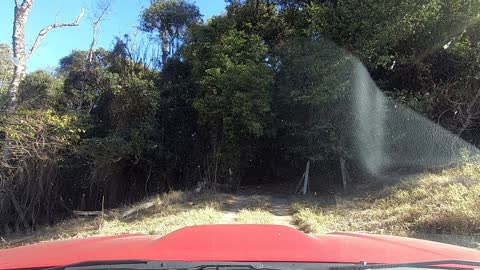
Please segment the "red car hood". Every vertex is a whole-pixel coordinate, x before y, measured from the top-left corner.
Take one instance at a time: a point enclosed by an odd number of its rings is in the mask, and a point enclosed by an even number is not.
[[[434,242],[398,237],[348,233],[335,233],[318,236],[311,236],[289,227],[273,225],[207,225],[183,228],[163,237],[144,235],[128,235],[79,239],[36,244],[22,247],[0,250],[0,269],[32,268],[57,266],[85,261],[138,259],[145,260],[178,261],[227,261],[290,262],[334,262],[357,263],[361,261],[372,263],[394,263],[456,259],[480,261],[480,251]]]

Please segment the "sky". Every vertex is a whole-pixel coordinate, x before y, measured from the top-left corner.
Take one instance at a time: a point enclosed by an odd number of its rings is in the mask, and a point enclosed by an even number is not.
[[[40,46],[27,62],[27,67],[29,72],[41,69],[55,68],[61,58],[68,55],[73,50],[88,50],[92,36],[91,18],[92,10],[95,6],[95,0],[35,0],[31,13],[28,19],[26,30],[26,37],[27,49],[32,45],[38,33],[43,27],[56,22],[73,22],[80,13],[81,9],[85,8],[86,13],[78,27],[57,28],[50,31]],[[99,27],[99,34],[97,46],[107,49],[112,48],[114,37],[126,34],[132,34],[139,23],[139,15],[142,9],[149,5],[150,0],[112,0],[111,12]],[[0,43],[6,43],[11,44],[12,40],[13,13],[14,9],[14,0],[0,0]],[[222,14],[225,8],[225,0],[190,0],[198,6],[205,21],[212,16]]]

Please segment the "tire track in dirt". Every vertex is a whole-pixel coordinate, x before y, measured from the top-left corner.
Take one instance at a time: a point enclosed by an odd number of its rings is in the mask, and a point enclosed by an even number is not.
[[[221,222],[223,224],[233,224],[235,223],[235,219],[238,213],[247,206],[250,199],[250,195],[236,195],[226,203],[224,212],[225,212]]]
[[[274,221],[275,224],[279,225],[283,225],[292,227],[296,227],[293,223],[292,211],[289,199],[282,197],[278,197],[274,196],[272,197],[271,198],[271,205],[269,211],[271,213],[275,216]]]

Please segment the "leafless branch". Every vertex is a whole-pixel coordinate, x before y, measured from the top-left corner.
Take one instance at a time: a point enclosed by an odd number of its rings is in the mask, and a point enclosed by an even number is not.
[[[458,137],[459,136],[471,125],[471,122],[475,116],[472,114],[472,110],[477,101],[480,97],[480,89],[479,89],[473,99],[468,106],[466,110],[467,115],[466,119],[463,124],[462,127],[458,133]]]
[[[106,215],[101,211],[85,211],[73,210],[73,214],[77,216],[86,216],[84,217],[93,216],[99,216]]]
[[[97,3],[96,9],[95,11],[92,20],[92,29],[93,27],[92,39],[89,50],[88,57],[88,63],[92,64],[91,63],[93,58],[93,52],[98,39],[97,33],[100,22],[103,21],[110,11],[111,9],[111,1],[109,0],[102,0],[98,2]]]
[[[15,0],[15,4],[16,8],[20,8],[24,9],[32,6],[34,0],[23,0],[20,4],[20,1],[19,0]]]
[[[81,12],[74,22],[68,23],[55,23],[48,26],[42,29],[37,36],[37,37],[29,52],[27,57],[31,56],[39,46],[43,40],[50,30],[57,28],[66,27],[72,27],[77,26],[79,25],[82,18],[86,11],[82,8]],[[28,1],[29,0],[25,1],[28,2]]]

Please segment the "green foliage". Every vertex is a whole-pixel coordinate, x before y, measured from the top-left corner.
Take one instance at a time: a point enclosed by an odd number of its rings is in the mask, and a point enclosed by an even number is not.
[[[114,86],[112,90],[114,97],[111,105],[111,109],[114,125],[117,130],[122,130],[127,131],[131,128],[145,124],[155,115],[155,111],[159,97],[157,91],[155,93],[153,81],[139,76],[128,76],[124,77],[121,77]]]
[[[478,81],[478,33],[480,2],[472,0],[465,1],[427,0],[420,1],[406,0],[388,2],[377,0],[362,1],[344,0],[331,4],[313,1],[307,3],[302,6],[304,20],[308,22],[300,31],[309,35],[324,36],[332,39],[336,44],[349,50],[366,65],[379,87],[387,92],[389,96],[411,107],[451,130],[462,134],[465,126],[474,127],[479,125],[472,118],[471,103],[475,96],[480,85]]]
[[[161,0],[156,2],[142,12],[142,27],[144,31],[150,32],[159,31],[157,32],[167,31],[171,37],[180,38],[187,26],[197,22],[200,18],[200,15],[198,7],[183,0]]]
[[[192,34],[192,38],[189,44],[186,57],[192,64],[200,85],[201,91],[193,106],[198,110],[200,119],[210,133],[214,147],[224,148],[230,156],[223,157],[230,160],[226,166],[239,168],[241,161],[241,153],[248,153],[248,145],[241,145],[246,141],[261,136],[266,126],[268,114],[271,110],[270,97],[273,80],[273,71],[266,63],[267,47],[263,45],[259,36],[234,29],[229,23],[220,18],[209,21],[209,25],[196,28]]]
[[[278,88],[275,99],[277,120],[281,135],[280,139],[288,146],[288,151],[302,159],[319,160],[334,159],[339,156],[347,156],[347,148],[351,105],[349,101],[351,86],[351,76],[354,59],[333,43],[323,40],[312,40],[298,39],[285,45],[285,52],[281,57],[281,63],[277,77]]]
[[[107,68],[112,60],[109,52],[102,49],[98,49],[93,54],[92,62],[88,62],[88,51],[73,51],[70,55],[65,57],[60,60],[60,65],[57,72],[64,78],[64,94],[59,102],[64,106],[70,109],[81,110],[85,109],[90,110],[99,99],[104,91],[109,90],[118,78],[114,73],[109,73]]]
[[[10,59],[11,55],[10,50],[10,46],[6,44],[0,44],[0,109],[1,111],[6,104],[6,98],[7,92],[11,82],[13,73],[13,68],[14,66]]]
[[[202,157],[201,152],[202,146],[200,142],[201,138],[198,133],[198,112],[194,109],[193,104],[198,93],[199,87],[194,78],[191,65],[190,64],[174,58],[167,62],[162,71],[162,76],[159,85],[161,97],[156,118],[159,126],[160,140],[162,147],[163,161],[167,163],[166,167],[180,167],[184,170],[188,170],[197,166],[199,161]]]
[[[117,44],[111,53],[100,50],[95,53],[95,60],[91,63],[85,63],[83,52],[75,52],[64,60],[62,69],[67,77],[64,88],[66,93],[83,93],[83,95],[76,95],[84,105],[79,109],[85,109],[90,127],[87,131],[78,152],[85,158],[92,169],[91,176],[93,180],[103,180],[107,177],[120,173],[125,169],[137,166],[140,161],[145,161],[147,153],[158,146],[158,142],[154,141],[157,126],[155,117],[159,103],[160,94],[155,87],[156,72],[149,70],[141,63],[135,62],[127,50],[127,45],[121,40],[117,39]]]
[[[197,6],[184,0],[158,0],[160,1],[155,1],[141,13],[141,28],[142,30],[152,34],[157,34],[161,41],[162,59],[162,64],[166,63],[169,56],[172,56],[179,48],[184,38],[185,33],[188,27],[201,21],[201,15]]]
[[[0,116],[0,134],[4,134],[7,139],[0,142],[0,149],[4,155],[0,161],[0,182],[3,189],[15,195],[19,206],[15,207],[13,213],[22,220],[23,229],[28,230],[29,224],[35,226],[39,223],[47,222],[58,212],[58,208],[61,202],[60,197],[67,195],[63,192],[69,184],[64,175],[60,175],[61,168],[64,164],[64,159],[74,152],[75,147],[80,140],[81,136],[85,131],[80,124],[78,115],[71,113],[59,113],[51,109],[25,109],[18,107],[16,111]],[[9,206],[4,204],[0,211],[0,215],[8,220],[13,210]]]
[[[290,32],[282,17],[278,15],[278,11],[277,7],[272,1],[260,0],[248,0],[244,1],[230,0],[227,9],[226,17],[235,23],[237,29],[248,34],[254,34],[260,36],[265,43],[271,48],[273,48]]]
[[[2,124],[0,127],[0,132],[2,132],[12,140],[20,147],[33,147],[32,142],[47,138],[48,140],[42,143],[48,144],[48,142],[55,144],[69,145],[80,139],[80,134],[85,132],[85,130],[79,126],[79,119],[77,115],[73,114],[60,114],[51,109],[34,110],[28,109],[30,110],[19,110],[13,115],[4,115],[0,120]]]
[[[325,35],[341,46],[350,50],[369,66],[374,67],[381,66],[385,67],[390,65],[395,59],[398,64],[409,63],[416,63],[430,53],[441,48],[451,39],[459,35],[463,29],[478,20],[477,15],[480,5],[477,1],[448,1],[442,0],[436,1],[422,0],[424,1],[406,0],[385,2],[380,0],[372,0],[359,2],[352,0],[338,1],[334,6],[320,3],[312,3],[306,6],[306,11],[309,22],[308,31],[312,34],[320,34]]]
[[[19,90],[18,102],[20,106],[27,108],[43,108],[48,107],[55,104],[62,95],[62,89],[63,85],[61,81],[55,78],[47,72],[43,71],[37,71],[27,75],[20,85]]]

